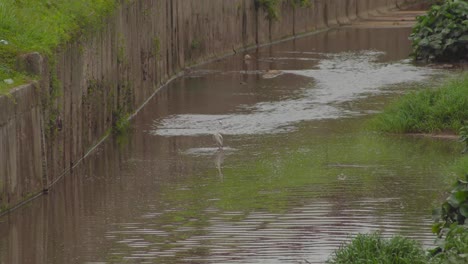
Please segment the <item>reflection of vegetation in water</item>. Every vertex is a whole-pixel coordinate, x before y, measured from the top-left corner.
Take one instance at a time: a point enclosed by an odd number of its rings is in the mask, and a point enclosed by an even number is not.
[[[468,227],[464,224],[468,215],[468,175],[466,175],[466,180],[457,180],[453,189],[448,197],[441,207],[434,212],[435,223],[433,226],[433,232],[438,236],[437,247],[429,250],[428,256],[419,244],[413,240],[397,236],[389,240],[383,239],[381,235],[376,233],[368,235],[359,234],[348,243],[344,245],[334,252],[330,259],[329,263],[434,263],[468,263]]]
[[[464,155],[466,156],[464,156],[460,158],[455,162],[452,170],[454,171],[457,177],[462,178],[468,171],[468,156]]]
[[[347,134],[325,132],[304,126],[299,132],[290,134],[286,137],[275,135],[263,138],[253,148],[247,147],[229,156],[224,167],[222,179],[216,177],[217,172],[215,167],[197,173],[175,186],[171,185],[161,193],[164,204],[161,215],[150,220],[151,224],[167,234],[163,236],[155,235],[145,236],[145,240],[154,244],[162,251],[170,249],[178,251],[173,258],[164,257],[166,263],[177,263],[176,259],[193,254],[197,255],[206,253],[206,248],[190,252],[186,251],[191,247],[182,247],[183,242],[191,238],[209,234],[207,227],[211,227],[213,218],[220,218],[224,221],[238,222],[244,219],[252,212],[264,212],[281,214],[316,199],[324,199],[332,205],[338,208],[343,204],[358,208],[359,204],[351,202],[369,198],[401,198],[386,202],[383,206],[374,209],[376,215],[385,215],[390,207],[398,206],[401,200],[407,205],[404,210],[420,212],[429,210],[430,201],[437,199],[437,194],[426,190],[437,189],[440,184],[438,177],[426,177],[426,175],[435,175],[449,159],[444,156],[443,144],[424,139],[386,138],[375,134],[351,132]],[[342,173],[348,177],[342,182],[337,177]],[[343,122],[339,122],[337,131],[343,130]],[[419,186],[425,186],[426,191],[418,192]],[[215,240],[207,240],[207,248],[209,243],[216,244]],[[356,128],[344,129],[349,132]],[[361,126],[359,122],[353,126]],[[257,149],[260,144],[263,148]]]
[[[340,135],[333,138],[316,138],[309,141],[301,141],[305,146],[291,146],[280,152],[275,153],[271,149],[264,152],[254,161],[246,162],[224,170],[225,176],[224,184],[219,186],[221,195],[218,206],[225,210],[246,210],[263,209],[277,211],[281,208],[288,208],[298,197],[294,195],[299,189],[304,190],[302,199],[312,198],[316,196],[317,189],[334,187],[339,188],[340,196],[335,198],[332,189],[328,198],[332,200],[349,198],[354,201],[359,197],[373,197],[378,194],[387,197],[399,197],[403,199],[412,196],[405,193],[407,189],[418,189],[412,184],[421,186],[431,184],[438,185],[433,182],[427,183],[424,174],[433,175],[450,161],[448,158],[442,158],[440,153],[430,145],[439,143],[426,140],[410,140],[402,138],[382,138],[377,135],[364,133],[358,136]],[[339,174],[348,175],[347,180],[356,181],[361,187],[357,190],[353,186],[341,185],[329,185],[330,181],[335,183]],[[409,205],[416,206],[427,203],[427,198],[418,197],[416,201],[408,201]],[[432,160],[439,160],[435,164]],[[239,167],[244,168],[240,172]]]
[[[460,143],[461,141],[464,145],[464,151],[463,149],[462,153],[467,153],[468,151],[468,122],[465,122],[465,125],[461,128],[459,133],[460,135]]]

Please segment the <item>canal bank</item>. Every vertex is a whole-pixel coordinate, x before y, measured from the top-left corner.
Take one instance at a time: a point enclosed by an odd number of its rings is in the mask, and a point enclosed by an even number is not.
[[[0,143],[0,201],[3,211],[41,193],[66,174],[109,133],[112,124],[132,114],[165,83],[186,68],[195,64],[288,37],[348,23],[360,17],[369,17],[376,12],[399,6],[406,1],[370,1],[366,0],[326,1],[316,1],[308,8],[296,8],[288,1],[282,2],[280,19],[276,21],[267,21],[265,11],[256,8],[253,1],[244,0],[230,1],[200,0],[196,1],[122,1],[121,7],[109,18],[103,28],[95,34],[66,45],[57,52],[54,58],[43,58],[37,53],[24,57],[23,66],[41,77],[39,81],[13,90],[10,96],[1,96]]]

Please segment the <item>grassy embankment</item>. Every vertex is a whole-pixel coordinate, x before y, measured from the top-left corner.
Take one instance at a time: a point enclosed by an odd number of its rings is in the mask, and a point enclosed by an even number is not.
[[[414,92],[405,95],[392,104],[381,114],[376,117],[373,121],[373,125],[380,131],[393,133],[433,133],[448,132],[456,135],[462,127],[464,122],[468,120],[468,73],[463,73],[449,80],[442,85]]]
[[[27,82],[35,78],[35,76],[30,76],[26,73],[17,71],[16,66],[18,55],[36,51],[46,56],[49,56],[62,45],[73,39],[83,35],[84,32],[88,32],[98,28],[101,24],[103,18],[115,9],[119,1],[113,0],[57,0],[53,1],[43,0],[2,0],[0,3],[0,94],[7,94],[11,88]]]

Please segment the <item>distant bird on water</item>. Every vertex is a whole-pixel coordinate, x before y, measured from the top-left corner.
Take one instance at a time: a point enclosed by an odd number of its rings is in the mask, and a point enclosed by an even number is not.
[[[223,147],[223,137],[219,131],[219,130],[213,134],[213,138],[216,143],[218,147],[218,149],[222,149]],[[220,120],[219,122],[220,126],[222,126],[222,122]]]

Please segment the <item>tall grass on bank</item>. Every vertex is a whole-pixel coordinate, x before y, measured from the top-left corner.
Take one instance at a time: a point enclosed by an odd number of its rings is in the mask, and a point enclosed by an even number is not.
[[[400,98],[386,109],[372,121],[373,126],[380,131],[398,133],[430,133],[447,131],[458,132],[462,126],[464,121],[468,121],[468,72],[453,78],[438,87],[412,92]]]
[[[400,236],[396,236],[390,239],[384,239],[379,233],[375,233],[371,234],[359,234],[348,243],[344,245],[332,255],[328,262],[332,264],[364,264],[368,263],[391,264],[407,263],[416,264],[424,264],[428,263],[428,257],[427,255],[418,242]]]
[[[102,23],[102,18],[114,10],[120,1],[116,0],[56,0],[52,1],[48,0],[2,0],[0,3],[0,41],[0,61],[0,94],[6,93],[10,88],[23,82],[30,77],[16,71],[15,66],[17,56],[21,54],[36,51],[49,56],[56,48],[91,28],[98,28]],[[15,82],[7,84],[4,80],[11,79]]]

